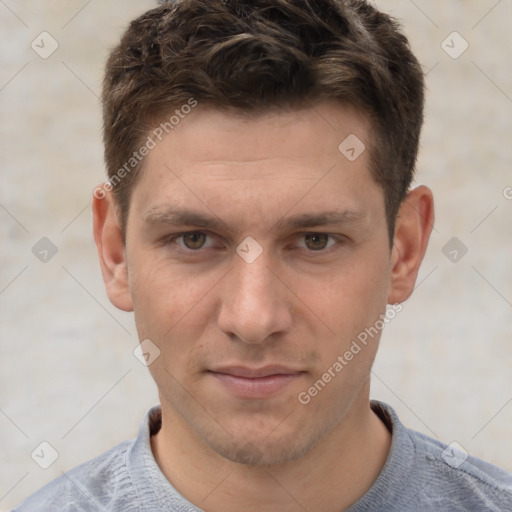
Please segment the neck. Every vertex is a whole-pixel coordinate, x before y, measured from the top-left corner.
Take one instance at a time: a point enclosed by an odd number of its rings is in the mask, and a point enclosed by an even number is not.
[[[354,404],[346,418],[305,454],[296,460],[283,464],[271,466],[250,466],[227,460],[216,453],[194,435],[177,415],[165,414],[163,407],[162,430],[152,438],[152,449],[158,464],[164,474],[178,492],[192,503],[211,512],[235,512],[243,509],[248,512],[296,512],[306,510],[318,510],[337,512],[348,507],[360,498],[372,486],[384,464],[389,451],[391,436],[385,425],[370,408],[367,395],[362,405]]]

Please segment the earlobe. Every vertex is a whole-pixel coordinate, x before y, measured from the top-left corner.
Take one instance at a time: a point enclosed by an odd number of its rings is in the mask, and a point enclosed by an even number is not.
[[[93,214],[93,227],[94,237],[97,248],[102,273],[108,297],[116,307],[124,311],[133,311],[133,307],[129,288],[126,255],[121,228],[118,221],[115,200],[111,191],[104,191],[100,196],[94,193],[92,206]]]
[[[412,294],[420,266],[425,254],[434,222],[434,209],[432,192],[427,186],[419,186],[408,193],[402,204],[397,218],[391,260],[391,275],[390,292],[388,298],[389,304],[405,301]]]

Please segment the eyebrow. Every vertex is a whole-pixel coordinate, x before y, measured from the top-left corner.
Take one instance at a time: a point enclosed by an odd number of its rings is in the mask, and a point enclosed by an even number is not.
[[[152,224],[186,225],[198,227],[204,229],[209,229],[218,230],[223,228],[232,231],[221,219],[212,215],[207,215],[192,210],[182,209],[177,209],[170,207],[154,207],[143,214],[142,219],[145,223]],[[345,210],[334,210],[311,214],[300,214],[278,219],[271,228],[270,231],[275,231],[280,229],[291,228],[297,229],[302,228],[310,228],[320,226],[348,224],[357,224],[362,222],[367,216],[361,211],[343,209]]]

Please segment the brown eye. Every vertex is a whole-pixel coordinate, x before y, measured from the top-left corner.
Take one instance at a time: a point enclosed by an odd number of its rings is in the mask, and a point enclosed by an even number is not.
[[[329,235],[324,233],[309,233],[304,235],[305,244],[308,249],[313,250],[321,250],[326,248],[329,241]]]
[[[206,234],[199,232],[190,232],[192,233],[187,233],[183,235],[183,243],[186,248],[193,250],[201,249],[204,244],[206,240]]]

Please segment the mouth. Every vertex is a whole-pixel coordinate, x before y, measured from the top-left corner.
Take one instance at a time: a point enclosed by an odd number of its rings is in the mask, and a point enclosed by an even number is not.
[[[302,377],[306,372],[289,368],[282,366],[269,366],[261,368],[252,368],[237,366],[233,366],[207,371],[220,385],[225,390],[239,398],[250,399],[262,399],[274,395]]]

